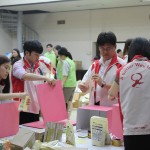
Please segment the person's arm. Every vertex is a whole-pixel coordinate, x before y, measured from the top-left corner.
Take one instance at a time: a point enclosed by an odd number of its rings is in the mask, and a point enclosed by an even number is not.
[[[113,100],[111,101],[115,100],[116,97],[118,97],[119,87],[120,71],[121,71],[123,67],[121,67],[117,70],[115,79],[109,91],[108,92],[108,99]]]
[[[62,68],[63,66],[62,71],[62,76],[63,74],[62,83],[62,87],[63,87],[68,77],[68,76],[70,69],[70,64],[65,60],[64,59],[63,64]]]
[[[19,79],[22,80],[26,80],[33,81],[40,80],[47,81],[50,85],[54,85],[55,83],[55,79],[51,79],[45,76],[39,75],[32,73],[27,73],[25,69],[24,70],[23,65],[21,61],[18,61],[14,64],[13,69],[13,76],[14,76]]]
[[[117,81],[114,81],[110,89],[109,90],[108,95],[108,99],[113,101],[114,99],[115,101],[115,97],[117,97],[119,90],[119,85],[115,82]]]
[[[62,88],[67,79],[67,76],[63,76],[62,83]]]
[[[25,76],[22,77],[23,80],[34,81],[41,80],[45,81],[51,85],[55,85],[56,80],[52,78],[49,78],[45,76],[35,74],[31,73],[27,73],[23,75]]]
[[[29,95],[25,93],[0,93],[0,100],[7,100],[15,98],[23,99],[27,96]]]
[[[86,93],[89,89],[88,83],[87,85],[85,82],[79,82],[78,85],[79,89],[84,93]]]

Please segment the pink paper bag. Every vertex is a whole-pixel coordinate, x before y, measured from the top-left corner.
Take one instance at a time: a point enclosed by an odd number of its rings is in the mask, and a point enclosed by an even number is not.
[[[19,113],[18,109],[19,105],[20,102],[10,102],[6,103],[0,104],[0,122],[1,120],[0,127],[0,138],[6,137],[14,135],[18,132],[19,128]]]
[[[56,122],[63,123],[65,126],[66,119],[68,119],[68,115],[66,110],[66,106],[63,92],[62,88],[61,81],[57,80],[56,83],[57,84],[53,87],[48,84],[49,83],[40,84],[36,85],[37,96],[39,101],[40,108],[43,119],[43,121],[40,121],[23,124],[26,126],[38,128],[45,128],[47,122]],[[74,121],[73,124],[75,124]]]
[[[113,105],[112,116],[112,124],[111,133],[115,136],[120,139],[123,139],[123,128],[121,120],[120,112],[119,108],[119,104],[115,104]]]
[[[41,111],[43,118],[44,122],[55,122],[63,120],[68,118],[68,114],[67,114],[65,101],[63,92],[62,88],[61,81],[57,80],[56,83],[57,84],[53,87],[51,87],[48,83],[40,84],[36,85],[37,94],[40,105]]]

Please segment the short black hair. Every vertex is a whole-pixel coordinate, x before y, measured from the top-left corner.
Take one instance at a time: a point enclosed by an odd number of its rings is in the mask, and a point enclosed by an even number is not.
[[[116,53],[117,52],[118,53],[122,51],[121,49],[117,49]]]
[[[56,49],[58,52],[61,48],[61,46],[60,45],[57,45],[53,48]]]
[[[117,39],[114,33],[109,31],[110,32],[102,32],[98,35],[97,42],[97,46],[102,46],[107,43],[114,45],[116,45]]]
[[[47,47],[51,47],[52,49],[53,45],[51,44],[47,44],[46,47],[47,49]]]
[[[31,51],[32,53],[33,51],[37,53],[42,54],[43,50],[43,46],[41,44],[38,40],[33,40],[29,41],[26,41],[23,46],[24,51],[24,55],[27,50],[31,55]]]
[[[133,59],[135,55],[140,55],[144,57],[147,57],[150,61],[150,43],[146,38],[140,37],[136,37],[138,38],[133,39],[129,48],[128,57],[128,62],[129,62]]]

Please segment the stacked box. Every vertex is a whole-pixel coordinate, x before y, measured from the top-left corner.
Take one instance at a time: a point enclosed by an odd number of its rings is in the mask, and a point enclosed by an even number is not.
[[[19,131],[14,137],[11,141],[11,150],[23,150],[27,147],[32,148],[33,144],[34,146],[35,140],[35,133],[32,131],[24,128],[20,128]]]
[[[84,94],[80,92],[75,92],[73,96],[73,98],[72,102],[73,108],[78,108],[80,104],[79,101],[80,97]]]

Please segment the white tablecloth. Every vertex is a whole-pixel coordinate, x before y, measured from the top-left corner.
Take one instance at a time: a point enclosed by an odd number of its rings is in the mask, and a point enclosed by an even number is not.
[[[78,135],[80,135],[80,132],[83,133],[81,132],[83,131],[77,132],[75,130],[75,139],[76,147],[81,148],[88,148],[88,150],[124,150],[124,149],[123,145],[122,147],[118,147],[110,145],[107,145],[103,147],[92,146],[92,140],[86,137],[87,138],[79,138]],[[65,142],[66,138],[65,134],[63,134],[62,138],[62,142]]]
[[[76,147],[81,148],[88,148],[88,150],[124,150],[124,149],[123,145],[122,147],[118,147],[110,145],[107,145],[103,147],[92,146],[92,140],[86,137],[87,138],[80,138],[78,137],[82,131],[78,132],[75,131],[75,137]],[[25,128],[26,128],[39,133],[44,131],[46,129],[40,129],[32,128],[23,126],[19,126]],[[13,136],[9,137],[8,137],[1,139],[0,138],[0,143],[2,143],[4,139],[7,140],[5,139],[9,140],[13,139]],[[65,132],[62,137],[62,142],[65,142],[66,141],[66,137]]]

